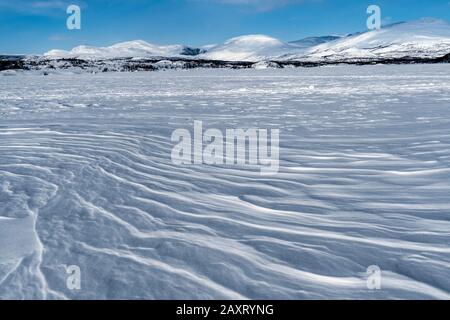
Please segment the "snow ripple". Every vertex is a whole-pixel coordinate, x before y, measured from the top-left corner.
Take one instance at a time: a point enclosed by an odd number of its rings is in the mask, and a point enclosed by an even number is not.
[[[90,75],[57,75],[46,77],[27,75],[0,78],[0,201],[0,298],[93,299],[183,299],[216,298],[223,299],[426,298],[450,299],[450,229],[448,196],[450,189],[450,151],[448,102],[450,98],[450,79],[447,65],[437,66],[361,67],[252,71],[207,71]],[[171,161],[171,132],[178,128],[192,129],[193,120],[201,120],[209,128],[281,128],[281,173],[272,177],[260,177],[259,171],[241,167],[211,166],[175,166]],[[65,265],[79,265],[82,272],[82,291],[70,291],[66,286]],[[377,264],[383,271],[382,291],[371,291],[366,288],[366,268]]]

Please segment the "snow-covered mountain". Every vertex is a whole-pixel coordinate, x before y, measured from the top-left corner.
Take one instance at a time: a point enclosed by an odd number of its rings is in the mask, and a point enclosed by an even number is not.
[[[309,49],[305,53],[298,55],[284,55],[283,58],[293,59],[334,60],[361,59],[370,59],[379,58],[388,59],[408,57],[413,58],[432,58],[441,57],[450,53],[450,24],[442,20],[428,18],[415,21],[396,24],[377,30],[353,35],[313,47]]]
[[[402,60],[416,62],[436,62],[447,61],[450,53],[450,24],[446,21],[429,18],[415,21],[398,23],[384,27],[380,30],[355,33],[350,35],[341,37],[337,36],[311,37],[288,43],[266,35],[250,35],[233,38],[222,44],[206,46],[198,48],[181,45],[170,45],[164,46],[151,44],[141,40],[121,43],[107,47],[101,47],[79,46],[69,51],[53,50],[45,54],[43,60],[52,60],[59,61],[65,58],[75,58],[85,60],[92,64],[97,60],[104,60],[122,58],[139,60],[152,58],[167,59],[172,61],[170,65],[179,65],[178,61],[183,61],[183,66],[187,68],[198,67],[209,67],[212,61],[213,65],[222,62],[239,63],[244,67],[248,67],[248,63],[269,63],[281,66],[288,64],[297,65],[313,65],[346,62],[369,62],[398,61]],[[123,68],[119,66],[113,70],[142,70],[141,66],[127,66]],[[159,69],[159,65],[151,65],[143,69]],[[41,66],[42,60],[34,64]],[[107,65],[106,70],[112,69]]]
[[[78,46],[69,51],[61,50],[52,50],[44,54],[45,57],[50,58],[69,58],[92,59],[106,59],[132,57],[147,57],[152,56],[171,57],[183,55],[197,55],[205,51],[201,49],[188,47],[183,45],[170,45],[164,46],[152,44],[141,40],[119,43],[108,47]]]
[[[286,43],[271,37],[263,35],[248,35],[230,39],[223,44],[206,46],[201,48],[195,48],[182,45],[174,45],[162,46],[148,43],[142,40],[132,41],[120,43],[107,47],[96,47],[84,45],[76,47],[69,51],[61,50],[52,50],[44,54],[44,57],[56,59],[65,58],[91,59],[104,59],[134,57],[138,58],[147,57],[167,57],[190,56],[197,56],[203,59],[233,61],[259,61],[277,57],[284,54],[300,54],[305,47]]]
[[[224,44],[212,48],[202,56],[211,59],[234,61],[291,60],[307,60],[322,61],[327,60],[342,61],[358,59],[374,59],[417,58],[435,58],[444,56],[450,53],[450,24],[442,20],[427,18],[416,21],[400,23],[387,26],[379,30],[358,33],[343,37],[336,36],[316,37],[306,38],[302,40],[288,43],[283,42],[277,39],[261,35],[240,37],[231,39]]]
[[[210,48],[207,53],[203,54],[202,58],[214,60],[237,61],[258,61],[272,59],[285,54],[300,54],[304,52],[304,48],[293,44],[286,43],[274,38],[264,35],[248,35],[230,39],[223,44]]]

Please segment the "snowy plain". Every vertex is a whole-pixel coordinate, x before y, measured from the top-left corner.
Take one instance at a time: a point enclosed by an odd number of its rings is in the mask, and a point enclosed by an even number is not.
[[[450,298],[450,69],[448,65],[374,66],[341,66],[305,69],[259,70],[203,70],[127,73],[83,74],[59,74],[15,73],[0,78],[0,299],[316,299]],[[280,173],[266,178],[248,167],[226,166],[175,166],[171,160],[171,133],[178,128],[192,129],[194,120],[202,120],[206,128],[280,128]],[[67,289],[65,265],[78,265],[81,270],[82,288],[78,292]],[[382,290],[369,290],[366,285],[366,268],[377,264],[382,270]]]

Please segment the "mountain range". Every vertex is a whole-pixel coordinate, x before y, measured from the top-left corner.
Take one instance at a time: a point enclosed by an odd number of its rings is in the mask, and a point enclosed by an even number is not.
[[[283,66],[287,65],[302,66],[342,63],[390,63],[448,62],[450,57],[450,25],[447,21],[431,18],[426,18],[415,21],[396,23],[377,30],[356,33],[344,36],[309,37],[298,41],[287,42],[265,35],[247,35],[233,38],[222,44],[199,47],[183,45],[156,45],[141,40],[119,43],[108,47],[78,46],[69,51],[61,50],[52,50],[40,56],[21,58],[17,64],[27,68],[66,68],[75,67],[88,68],[94,65],[104,71],[115,70],[150,70],[164,68],[221,67],[250,67],[254,64],[260,66]],[[0,56],[0,71],[4,65],[14,66],[10,56],[5,63]]]

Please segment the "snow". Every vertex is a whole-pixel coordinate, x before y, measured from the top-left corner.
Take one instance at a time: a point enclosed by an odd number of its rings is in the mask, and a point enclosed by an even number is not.
[[[410,298],[415,299],[450,299],[450,203],[450,140],[449,136],[450,66],[442,65],[368,66],[343,66],[305,69],[213,70],[88,74],[52,74],[45,77],[35,73],[18,73],[12,77],[0,77],[0,269],[0,299],[153,299],[240,299]],[[258,170],[237,166],[175,166],[171,160],[171,133],[178,128],[192,129],[194,120],[202,120],[205,128],[277,128],[281,129],[280,172],[275,176],[261,177]],[[382,269],[382,289],[373,291],[366,287],[366,269],[376,264]],[[81,291],[71,291],[66,286],[68,264],[81,268]]]

